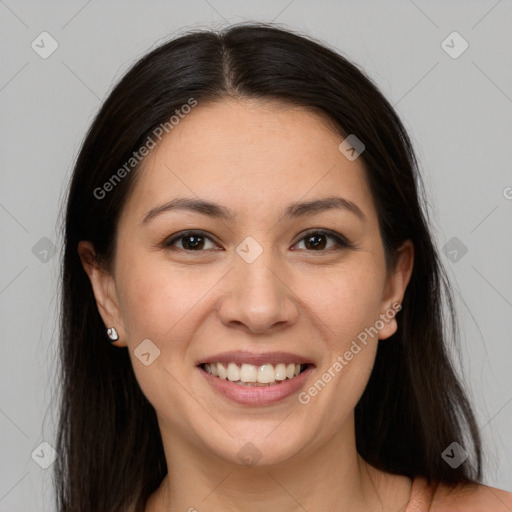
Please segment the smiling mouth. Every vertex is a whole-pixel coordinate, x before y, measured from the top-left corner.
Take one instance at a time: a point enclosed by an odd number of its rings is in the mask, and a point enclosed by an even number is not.
[[[204,363],[199,366],[207,373],[222,380],[227,380],[233,383],[241,386],[260,387],[272,386],[294,378],[301,374],[311,365],[307,364],[290,363],[266,364],[259,365],[247,364],[239,364],[232,362],[225,364],[218,362],[216,363]]]

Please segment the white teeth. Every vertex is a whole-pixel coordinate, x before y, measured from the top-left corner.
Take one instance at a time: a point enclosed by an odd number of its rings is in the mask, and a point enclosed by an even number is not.
[[[275,371],[272,365],[270,364],[266,364],[261,366],[258,368],[258,376],[257,381],[261,383],[268,383],[275,382]]]
[[[218,377],[222,379],[226,380],[227,376],[227,374],[226,370],[222,364],[223,363],[217,363]]]
[[[219,363],[207,363],[202,366],[206,372],[214,376],[242,385],[247,383],[256,385],[258,384],[272,384],[296,377],[301,373],[303,365],[291,363],[288,364],[280,363],[276,365],[268,364],[264,364],[259,366],[243,363],[240,368],[236,363],[231,362],[226,365]]]
[[[240,379],[242,382],[251,383],[257,382],[258,376],[258,370],[256,366],[251,364],[242,364],[240,372]]]
[[[286,365],[282,363],[276,365],[275,372],[275,379],[281,381],[286,379],[287,378],[286,371]]]
[[[240,380],[240,368],[234,363],[230,363],[228,364],[227,373],[227,379],[231,381],[236,381]]]

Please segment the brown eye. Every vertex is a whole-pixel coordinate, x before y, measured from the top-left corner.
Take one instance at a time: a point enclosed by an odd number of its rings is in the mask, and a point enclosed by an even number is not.
[[[304,243],[304,248],[309,252],[327,252],[331,250],[338,250],[344,248],[352,248],[353,246],[343,236],[324,230],[312,230],[305,235],[298,243]],[[173,250],[180,250],[188,252],[203,252],[207,250],[211,250],[217,247],[211,238],[201,231],[191,231],[179,233],[163,243],[162,246]],[[212,244],[208,247],[208,243]]]
[[[343,247],[347,248],[351,247],[351,244],[341,236],[324,230],[318,230],[314,231],[311,231],[298,242],[300,243],[304,242],[305,250],[312,251],[323,252],[326,250],[334,249],[335,250]],[[328,247],[327,247],[329,238],[335,242]]]
[[[213,243],[211,239],[202,232],[184,232],[163,243],[164,247],[181,250],[188,251],[196,251],[200,252],[205,250],[205,244],[209,241]]]
[[[311,249],[309,248],[318,249],[323,249],[326,247],[327,243],[326,238],[327,240],[327,236],[323,234],[312,234],[304,238],[306,248]]]
[[[185,235],[187,236],[181,237],[183,249],[184,248],[187,250],[199,250],[204,247],[205,239],[200,235]]]

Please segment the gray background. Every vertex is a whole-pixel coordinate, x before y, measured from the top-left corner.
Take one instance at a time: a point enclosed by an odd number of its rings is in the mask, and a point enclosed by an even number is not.
[[[42,469],[31,456],[34,451],[48,455],[48,448],[37,448],[43,442],[53,443],[56,412],[51,402],[55,394],[60,236],[57,225],[60,205],[76,154],[87,128],[108,91],[134,61],[156,45],[190,27],[219,27],[242,20],[273,20],[321,39],[363,67],[395,106],[415,144],[430,200],[430,212],[437,245],[441,251],[447,242],[451,252],[442,256],[455,288],[463,341],[460,366],[474,403],[484,441],[487,466],[484,483],[512,491],[512,388],[510,320],[512,316],[511,226],[512,222],[512,132],[511,1],[489,0],[458,2],[408,0],[381,2],[280,0],[253,2],[229,0],[193,0],[186,2],[0,1],[1,74],[0,81],[1,134],[0,243],[1,376],[0,415],[1,444],[0,511],[53,511],[52,468]],[[59,43],[56,51],[44,60],[30,45],[45,30]],[[455,30],[470,44],[458,58],[451,58],[441,43]],[[452,52],[462,49],[460,41],[447,39]]]

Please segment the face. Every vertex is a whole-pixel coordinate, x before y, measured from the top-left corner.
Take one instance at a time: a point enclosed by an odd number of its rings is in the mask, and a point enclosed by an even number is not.
[[[85,262],[90,243],[81,242],[80,251],[106,326],[115,326],[120,335],[119,346],[127,346],[139,386],[156,410],[165,445],[193,447],[201,453],[237,463],[252,455],[262,463],[273,464],[300,459],[340,435],[350,439],[354,409],[370,377],[379,339],[390,337],[396,331],[396,304],[401,302],[412,268],[412,244],[404,243],[396,270],[387,274],[378,220],[361,158],[351,161],[337,148],[343,139],[320,115],[279,103],[225,100],[213,104],[196,106],[149,155],[120,216],[114,265],[109,273]],[[179,198],[197,202],[195,207],[180,203]]]

